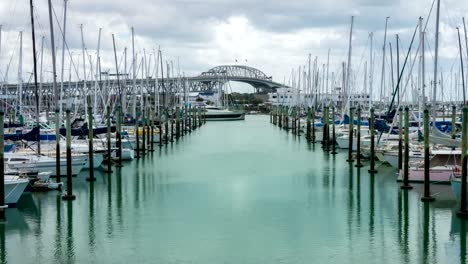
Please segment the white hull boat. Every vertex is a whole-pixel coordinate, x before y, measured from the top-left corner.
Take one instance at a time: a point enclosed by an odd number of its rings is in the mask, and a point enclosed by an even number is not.
[[[5,204],[16,204],[25,190],[29,183],[29,179],[22,179],[16,176],[5,176],[4,185],[5,200]]]

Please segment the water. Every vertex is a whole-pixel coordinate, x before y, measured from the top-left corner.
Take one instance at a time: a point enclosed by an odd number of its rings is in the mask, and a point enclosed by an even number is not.
[[[271,125],[266,116],[248,116],[246,121],[210,123],[174,144],[165,147],[139,160],[128,163],[120,170],[115,168],[112,175],[97,173],[98,180],[93,185],[85,181],[86,173],[74,178],[76,200],[72,202],[61,201],[56,192],[38,193],[23,196],[17,208],[7,210],[8,223],[0,225],[1,263],[337,263],[467,263],[466,240],[467,225],[455,216],[457,205],[451,196],[442,194],[450,190],[450,186],[442,186],[436,195],[437,202],[425,206],[420,200],[420,186],[409,192],[401,191],[395,180],[395,171],[384,164],[378,167],[379,173],[372,178],[367,172],[368,165],[359,170],[347,164],[345,151],[333,156],[323,152],[319,144],[311,145]]]

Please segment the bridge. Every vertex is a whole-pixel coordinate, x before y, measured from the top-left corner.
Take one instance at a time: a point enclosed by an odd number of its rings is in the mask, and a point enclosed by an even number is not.
[[[162,93],[192,92],[203,91],[211,91],[219,88],[219,86],[231,81],[246,83],[254,87],[256,93],[264,93],[269,92],[281,87],[286,87],[285,85],[273,81],[271,76],[268,76],[260,70],[247,66],[231,65],[224,65],[215,67],[194,77],[180,77],[154,78],[150,77],[136,79],[134,88],[134,80],[127,74],[120,74],[120,79],[117,84],[116,74],[110,74],[106,72],[102,72],[98,82],[95,80],[64,82],[63,87],[63,93],[66,95],[79,93],[92,94],[95,89],[112,93],[113,90],[121,89],[125,94],[133,94],[135,88],[140,92],[142,88],[142,94],[149,93],[154,93],[158,91]],[[0,84],[0,90],[5,92],[2,97],[16,98],[18,91],[18,84]],[[34,96],[34,85],[31,81],[23,84],[22,92],[24,97]],[[53,84],[49,82],[40,84],[41,89],[40,94],[44,96],[51,96],[53,93]],[[61,84],[57,82],[57,87],[60,88]],[[91,92],[85,91],[90,89]]]
[[[174,77],[154,78],[150,77],[133,80],[128,74],[120,74],[117,82],[117,75],[102,71],[97,80],[77,81],[62,83],[58,82],[56,87],[57,91],[62,90],[63,99],[68,99],[71,104],[83,106],[83,99],[90,95],[91,102],[99,104],[101,109],[110,102],[116,102],[120,97],[126,109],[138,107],[143,104],[142,94],[148,102],[165,101],[169,104],[173,104],[175,99],[171,99],[178,93],[192,92],[213,91],[217,90],[225,84],[231,81],[247,83],[254,87],[256,93],[264,93],[272,91],[285,85],[275,82],[268,76],[260,70],[248,66],[228,65],[215,67],[194,77]],[[0,99],[5,99],[10,105],[18,107],[20,102],[18,93],[21,89],[21,104],[27,108],[34,109],[35,101],[35,92],[34,85],[29,77],[29,81],[24,83],[20,90],[18,84],[0,84]],[[53,83],[47,82],[39,85],[39,102],[41,109],[50,109],[56,104]]]

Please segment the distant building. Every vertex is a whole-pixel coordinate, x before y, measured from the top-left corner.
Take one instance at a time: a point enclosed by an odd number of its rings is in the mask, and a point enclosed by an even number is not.
[[[317,95],[317,99],[314,95],[302,93],[292,88],[279,88],[274,92],[268,94],[268,102],[272,105],[283,105],[287,106],[300,105],[312,105],[316,99],[319,104],[322,102],[334,102],[337,107],[342,107],[347,100],[343,100],[343,96],[341,92],[341,87],[336,87],[334,93],[326,93]],[[348,96],[349,100],[349,106],[354,107],[360,106],[364,108],[369,108],[370,95],[365,93],[355,93]]]

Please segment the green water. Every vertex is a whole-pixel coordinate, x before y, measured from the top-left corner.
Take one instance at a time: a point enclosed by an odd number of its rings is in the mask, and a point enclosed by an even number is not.
[[[267,116],[248,116],[245,121],[210,123],[174,144],[166,146],[139,160],[127,163],[122,169],[115,168],[112,174],[97,173],[98,180],[93,185],[85,181],[86,171],[74,179],[76,200],[72,202],[63,202],[56,192],[25,194],[16,208],[7,210],[8,223],[0,226],[0,262],[7,263],[263,263],[467,263],[466,236],[468,225],[455,216],[457,204],[449,194],[450,186],[438,187],[436,202],[426,206],[420,200],[420,186],[409,192],[401,191],[395,180],[395,171],[386,165],[378,165],[379,173],[372,177],[367,173],[368,165],[359,170],[346,163],[346,151],[334,156],[323,152],[319,144],[313,146],[270,124]]]

